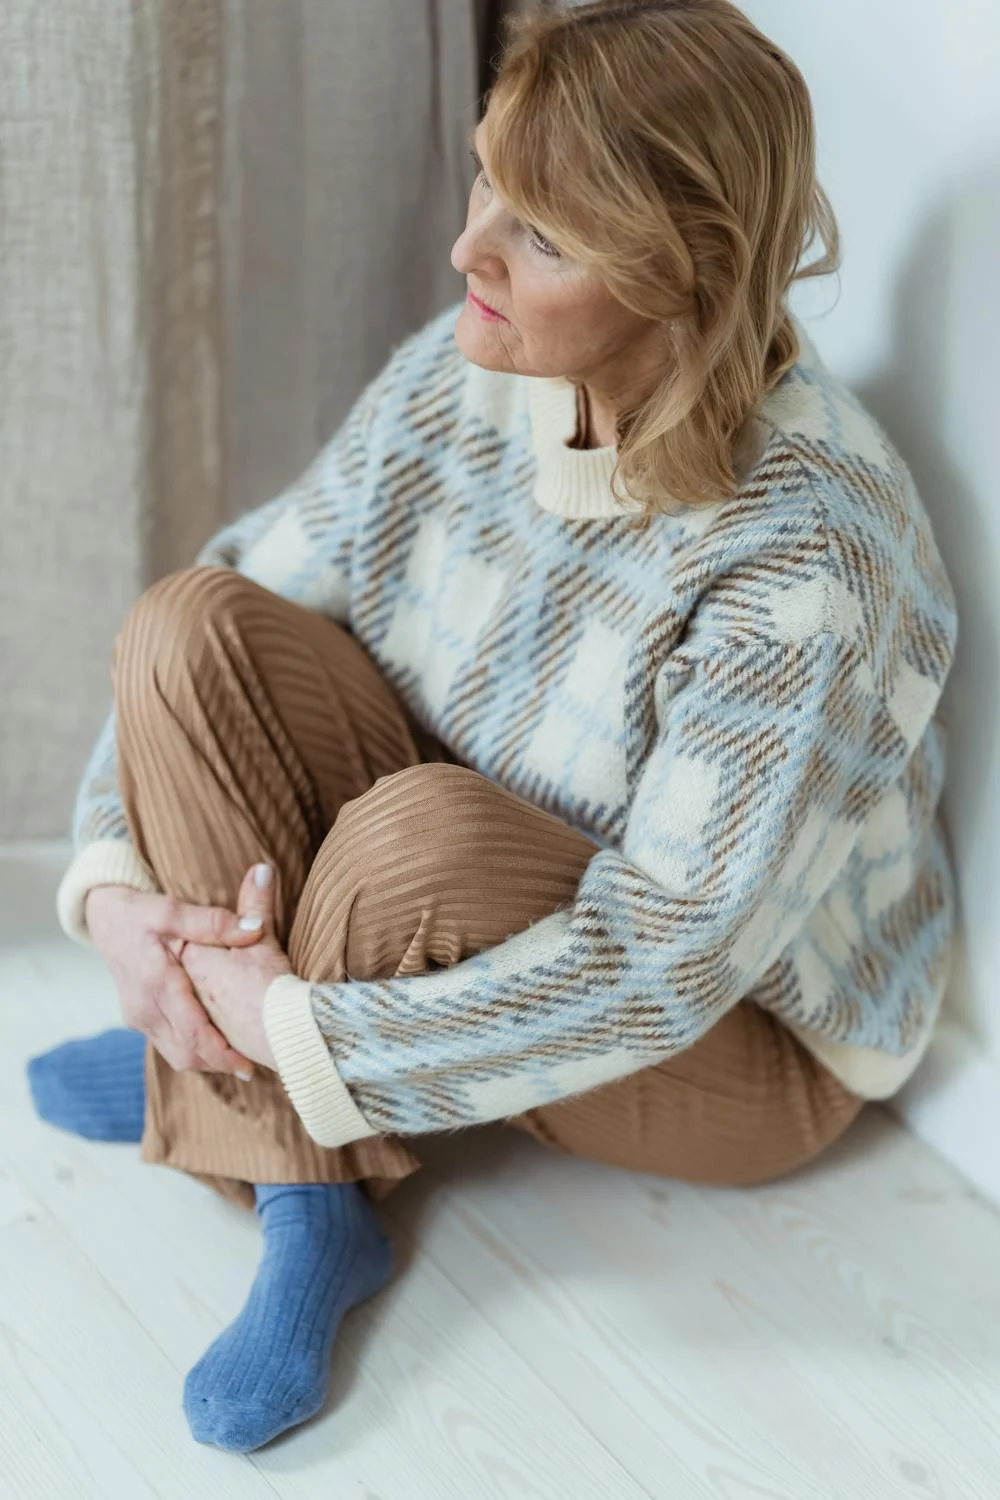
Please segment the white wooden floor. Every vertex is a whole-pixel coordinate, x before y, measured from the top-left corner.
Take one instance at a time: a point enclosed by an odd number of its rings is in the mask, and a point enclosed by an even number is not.
[[[116,1001],[98,960],[58,936],[50,906],[61,854],[0,860],[0,1496],[5,1500],[314,1500],[853,1500],[987,1500],[1000,1495],[1000,1214],[878,1107],[869,1107],[846,1138],[812,1169],[756,1190],[710,1190],[602,1169],[557,1156],[502,1128],[434,1143],[426,1168],[384,1204],[384,1218],[398,1245],[398,1275],[384,1294],[348,1318],[337,1346],[330,1403],[316,1420],[251,1457],[204,1450],[189,1439],[180,1406],[182,1375],[241,1304],[259,1248],[254,1221],[183,1175],[139,1163],[135,1148],[84,1144],[35,1120],[22,1076],[25,1058],[57,1041],[117,1023]]]

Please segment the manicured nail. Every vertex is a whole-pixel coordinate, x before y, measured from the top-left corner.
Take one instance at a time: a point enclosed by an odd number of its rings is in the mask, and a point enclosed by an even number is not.
[[[240,919],[238,925],[241,930],[250,932],[259,930],[263,924],[263,918],[259,915],[247,915]]]
[[[257,887],[261,889],[266,888],[270,883],[272,874],[271,867],[265,863],[256,865],[254,872],[254,882]]]
[[[236,1076],[241,1080],[249,1083],[252,1079],[252,1075],[250,1072],[242,1071],[238,1071]]]

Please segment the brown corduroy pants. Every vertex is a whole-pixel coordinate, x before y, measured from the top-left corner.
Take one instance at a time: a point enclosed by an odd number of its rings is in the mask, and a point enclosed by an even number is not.
[[[499,942],[571,900],[596,843],[463,764],[418,724],[350,631],[270,592],[229,569],[194,568],[161,580],[138,601],[117,639],[114,668],[120,788],[132,837],[163,890],[187,902],[233,907],[248,866],[265,859],[275,868],[278,933],[297,975],[311,981],[391,977],[451,964]],[[768,1180],[806,1163],[843,1132],[863,1106],[774,1017],[746,998],[691,1047],[657,1066],[508,1121],[554,1149],[667,1177],[735,1185]],[[151,1046],[146,1055],[147,1109],[141,1156],[194,1174],[237,1202],[253,1206],[252,1182],[360,1181],[375,1200],[421,1165],[406,1141],[385,1136],[327,1149],[310,1139],[274,1072],[259,1067],[249,1085],[227,1074],[174,1071]]]

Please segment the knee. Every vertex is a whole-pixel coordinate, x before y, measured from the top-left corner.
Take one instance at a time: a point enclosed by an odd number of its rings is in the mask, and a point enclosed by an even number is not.
[[[116,699],[120,710],[135,702],[137,694],[154,682],[159,692],[170,698],[173,686],[200,673],[213,654],[213,644],[237,625],[257,585],[229,568],[197,567],[170,574],[147,589],[132,607],[116,640],[114,664]]]
[[[336,845],[363,847],[367,887],[384,871],[386,879],[398,884],[399,872],[418,862],[423,874],[430,879],[454,875],[456,838],[460,838],[463,853],[474,854],[476,835],[488,826],[490,783],[470,767],[444,762],[419,763],[379,778],[364,794],[342,805],[330,838]]]
[[[468,768],[448,763],[420,763],[381,777],[360,796],[342,804],[334,824],[315,859],[299,904],[288,948],[296,971],[305,977],[376,978],[448,965],[481,945],[475,932],[468,934],[469,910],[488,907],[488,894],[481,888],[487,872],[476,854],[475,834],[482,821],[467,815],[478,774]]]
[[[166,576],[146,590],[132,607],[121,630],[119,641],[122,650],[141,648],[144,652],[154,654],[168,646],[182,651],[219,623],[234,617],[256,586],[250,580],[227,567],[191,567]]]

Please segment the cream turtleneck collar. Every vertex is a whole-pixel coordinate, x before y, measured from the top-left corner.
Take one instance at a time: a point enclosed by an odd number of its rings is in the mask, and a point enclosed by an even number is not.
[[[611,492],[611,480],[617,458],[617,448],[613,445],[584,449],[569,446],[577,435],[580,422],[576,386],[566,378],[525,377],[533,442],[537,463],[534,498],[543,510],[572,519],[619,517],[640,513],[644,507],[630,496],[628,506],[620,503]],[[677,514],[685,513],[691,507],[678,505]],[[616,487],[625,492],[620,475]]]
[[[640,513],[645,507],[628,494],[619,474],[616,484],[619,491],[627,495],[627,504],[619,503],[610,486],[617,459],[616,445],[585,449],[571,446],[580,428],[577,387],[565,377],[525,377],[533,445],[538,464],[533,495],[540,509],[570,519],[619,518]],[[741,447],[743,483],[747,483],[767,443],[767,426],[756,419],[750,426]],[[705,513],[706,508],[674,500],[665,508],[663,514],[678,517],[689,517]]]

